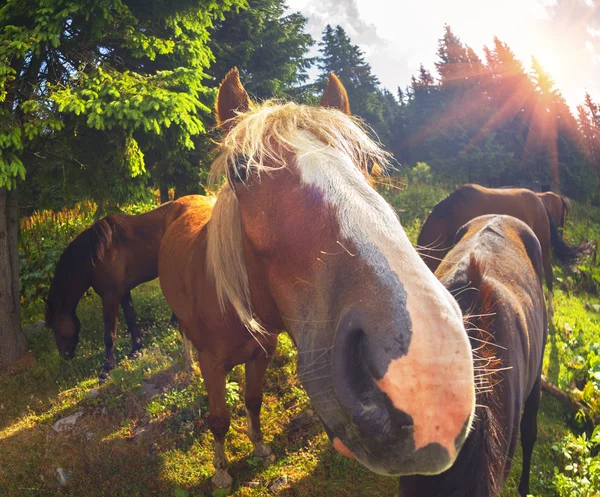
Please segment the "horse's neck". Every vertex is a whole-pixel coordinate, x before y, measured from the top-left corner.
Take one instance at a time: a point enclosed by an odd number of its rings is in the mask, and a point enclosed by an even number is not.
[[[53,303],[56,308],[55,312],[64,312],[71,313],[75,311],[79,302],[85,293],[92,285],[92,273],[91,268],[79,271],[76,277],[65,280],[61,287],[53,292],[56,296],[57,292],[60,297],[52,299]]]

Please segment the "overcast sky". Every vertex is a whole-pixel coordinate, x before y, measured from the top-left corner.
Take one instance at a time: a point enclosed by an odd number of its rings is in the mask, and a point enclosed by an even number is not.
[[[491,46],[495,35],[508,44],[529,71],[531,64],[531,55],[535,56],[552,76],[558,88],[573,109],[583,102],[585,91],[590,92],[596,101],[600,101],[600,0],[419,0],[408,2],[397,0],[287,0],[291,11],[300,11],[309,19],[308,30],[317,42],[326,24],[339,24],[347,31],[353,43],[359,45],[383,86],[395,93],[398,86],[405,87],[422,62],[433,74],[438,40],[443,34],[443,24],[448,23],[458,37],[483,57],[483,45]]]

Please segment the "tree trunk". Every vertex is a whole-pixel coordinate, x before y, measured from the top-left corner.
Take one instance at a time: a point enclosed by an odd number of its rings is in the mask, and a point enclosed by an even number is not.
[[[162,204],[169,201],[169,190],[168,186],[164,185],[161,184],[159,188],[160,196],[160,203]]]
[[[19,273],[18,268],[18,215],[16,190],[8,191],[4,188],[0,188],[0,370],[5,369],[27,352],[27,342],[21,327],[20,315]]]

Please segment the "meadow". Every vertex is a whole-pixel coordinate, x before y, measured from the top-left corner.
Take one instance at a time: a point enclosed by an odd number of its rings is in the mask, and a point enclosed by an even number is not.
[[[377,476],[334,452],[296,375],[296,353],[288,336],[283,334],[267,375],[262,417],[265,438],[274,450],[275,461],[267,466],[252,456],[243,406],[243,369],[237,366],[228,378],[227,399],[233,417],[226,447],[235,483],[231,491],[211,491],[212,437],[206,425],[207,403],[202,377],[185,373],[180,332],[169,323],[170,313],[156,281],[138,287],[132,294],[146,345],[140,359],[125,359],[131,342],[122,323],[116,345],[118,365],[107,382],[99,386],[97,379],[104,354],[100,299],[90,290],[77,309],[83,327],[76,358],[68,363],[58,356],[52,334],[43,327],[43,299],[57,258],[67,242],[93,220],[94,205],[84,204],[73,210],[57,214],[41,213],[22,221],[21,263],[23,320],[32,351],[8,373],[0,375],[0,497],[63,495],[87,497],[106,496],[216,497],[277,495],[302,497],[339,496],[396,496],[398,479]],[[555,312],[544,362],[544,375],[554,384],[582,400],[596,417],[600,412],[600,265],[591,258],[572,271],[556,268]],[[600,429],[593,432],[594,422],[567,410],[562,403],[544,393],[539,416],[539,434],[534,453],[531,490],[534,497],[590,497],[600,495]],[[449,187],[417,182],[408,188],[396,184],[379,186],[383,195],[395,207],[411,240],[415,242],[420,226],[433,205],[450,191]],[[564,235],[572,241],[600,239],[600,208],[575,204]],[[57,434],[51,426],[58,420],[72,413],[82,413],[72,428]],[[519,455],[502,497],[515,496],[520,469]],[[152,209],[152,203],[123,208],[130,213]]]

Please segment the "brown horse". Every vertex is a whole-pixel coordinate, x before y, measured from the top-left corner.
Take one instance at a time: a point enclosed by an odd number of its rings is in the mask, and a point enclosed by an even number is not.
[[[566,214],[571,211],[571,204],[568,198],[557,194],[553,192],[544,192],[542,193],[537,193],[537,195],[542,201],[552,216],[556,224],[560,228],[564,228],[566,220]]]
[[[114,346],[116,335],[119,304],[123,310],[132,342],[131,356],[135,356],[141,345],[131,294],[133,288],[158,276],[158,252],[162,238],[168,225],[188,208],[201,200],[198,196],[187,196],[172,202],[168,202],[149,212],[139,215],[110,215],[96,222],[75,238],[66,248],[59,259],[46,301],[45,324],[54,331],[57,347],[61,356],[67,359],[74,358],[80,330],[80,322],[76,313],[77,304],[90,286],[102,299],[106,356],[100,380],[106,379],[109,371],[115,367]]]
[[[551,215],[536,194],[530,190],[521,188],[493,189],[473,184],[468,184],[460,187],[436,205],[427,219],[422,228],[417,241],[418,249],[428,267],[434,272],[453,245],[455,235],[460,227],[478,216],[490,214],[501,214],[514,216],[527,224],[537,236],[542,248],[542,258],[546,284],[548,289],[548,308],[551,315],[553,311],[552,300],[553,276],[550,253],[551,246],[559,261],[566,265],[575,263],[583,253],[583,247],[570,245],[563,240]]]
[[[471,350],[458,305],[425,265],[408,240],[394,211],[369,184],[367,171],[371,164],[385,165],[387,157],[349,114],[346,91],[332,74],[320,108],[271,102],[253,106],[234,69],[222,80],[216,104],[218,122],[225,134],[211,175],[229,179],[220,189],[213,211],[207,206],[188,211],[170,226],[162,242],[159,257],[159,276],[164,296],[180,320],[180,326],[196,348],[209,399],[208,424],[215,440],[213,485],[223,488],[231,485],[224,445],[231,420],[225,402],[226,375],[237,364],[245,364],[248,431],[256,456],[266,456],[271,451],[263,442],[260,423],[263,378],[279,333],[286,329],[298,348],[298,374],[336,449],[379,473],[388,475],[441,472],[452,464],[468,432],[474,407],[474,382]]]
[[[523,467],[519,488],[520,496],[525,497],[529,494],[529,477],[532,452],[537,434],[537,413],[540,399],[541,371],[548,324],[542,287],[542,254],[538,239],[528,226],[514,217],[492,215],[475,218],[459,230],[456,244],[438,267],[436,274],[447,289],[455,295],[470,327],[469,332],[474,352],[475,368],[481,376],[478,388],[476,416],[470,433],[454,465],[444,473],[434,476],[411,476],[400,479],[400,497],[494,497],[499,494],[509,473],[516,449],[520,427],[523,456]]]

